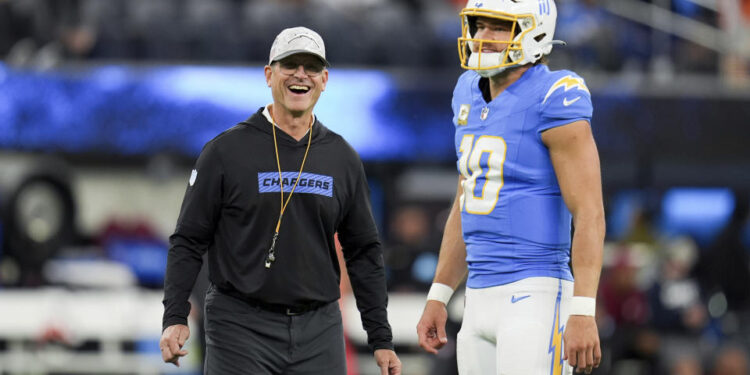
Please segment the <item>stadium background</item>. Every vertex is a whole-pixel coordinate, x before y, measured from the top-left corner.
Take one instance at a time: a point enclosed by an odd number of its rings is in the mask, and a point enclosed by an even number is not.
[[[199,311],[193,315],[191,353],[180,369],[160,363],[158,344],[162,308],[160,303],[168,237],[174,225],[191,166],[203,143],[272,100],[261,75],[273,37],[284,27],[308,25],[322,34],[332,66],[330,83],[315,110],[325,124],[346,137],[363,156],[370,181],[373,205],[384,243],[395,341],[407,374],[456,374],[451,344],[437,358],[419,352],[414,329],[436,264],[441,231],[454,192],[456,175],[450,105],[452,87],[460,71],[456,54],[459,0],[0,0],[0,331],[0,374],[119,374],[200,373]],[[604,350],[604,363],[598,374],[747,374],[750,339],[750,153],[750,0],[560,0],[556,38],[569,42],[553,51],[550,66],[575,70],[586,79],[594,99],[593,129],[601,153],[608,228],[597,318]],[[343,298],[351,355],[351,373],[377,374],[350,298]],[[451,303],[451,335],[460,327],[461,294]],[[195,294],[198,306],[202,287],[200,281]]]

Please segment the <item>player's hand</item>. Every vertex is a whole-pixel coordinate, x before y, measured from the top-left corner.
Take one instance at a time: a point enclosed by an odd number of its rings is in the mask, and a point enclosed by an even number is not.
[[[590,316],[575,315],[571,315],[568,319],[563,337],[565,353],[563,359],[568,361],[569,364],[576,369],[576,373],[584,372],[586,374],[590,374],[594,368],[599,367],[602,356],[597,326],[594,317]]]
[[[190,335],[188,325],[176,324],[166,328],[163,333],[159,343],[163,361],[167,363],[172,363],[179,368],[179,358],[188,354],[188,351],[181,349]]]
[[[400,375],[401,373],[402,364],[394,351],[389,349],[379,349],[374,352],[375,359],[377,364],[381,370],[381,375]]]
[[[433,300],[428,300],[426,304],[421,318],[417,326],[417,332],[420,346],[426,351],[433,354],[437,354],[438,350],[444,346],[448,341],[445,329],[447,318],[447,312],[445,304],[441,302]]]

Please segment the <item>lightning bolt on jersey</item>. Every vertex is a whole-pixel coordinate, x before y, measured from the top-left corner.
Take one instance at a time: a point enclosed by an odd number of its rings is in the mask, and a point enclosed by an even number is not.
[[[553,277],[573,281],[569,266],[571,237],[571,215],[563,200],[549,153],[541,138],[542,131],[581,120],[590,122],[592,107],[590,94],[582,78],[570,71],[550,71],[546,65],[536,65],[527,70],[520,78],[488,104],[483,97],[480,87],[480,77],[475,71],[468,71],[461,75],[455,88],[452,101],[453,121],[456,127],[455,144],[458,160],[458,170],[465,179],[460,203],[463,235],[466,245],[469,273],[467,286],[475,289],[505,284],[531,277]]]

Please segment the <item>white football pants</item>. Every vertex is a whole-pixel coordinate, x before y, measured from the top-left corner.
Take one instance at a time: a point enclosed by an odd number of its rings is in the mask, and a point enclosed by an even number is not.
[[[573,292],[573,282],[549,277],[532,277],[508,284],[493,287],[478,289],[467,288],[462,328],[457,336],[457,356],[459,375],[563,375],[572,374],[572,368],[563,360],[562,337],[568,316],[568,308]]]

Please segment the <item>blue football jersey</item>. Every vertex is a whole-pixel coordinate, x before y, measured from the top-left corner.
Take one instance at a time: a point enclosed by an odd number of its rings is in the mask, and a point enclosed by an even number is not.
[[[467,287],[480,288],[505,284],[525,278],[542,276],[573,280],[569,267],[571,236],[571,215],[563,200],[548,150],[540,138],[543,131],[580,120],[591,121],[592,107],[590,94],[582,78],[570,71],[550,71],[546,65],[537,65],[532,67],[496,98],[487,104],[479,87],[480,76],[475,71],[467,71],[461,75],[455,88],[452,101],[453,121],[456,128],[455,143],[458,160],[458,170],[465,177],[461,202],[461,217],[469,271]]]

